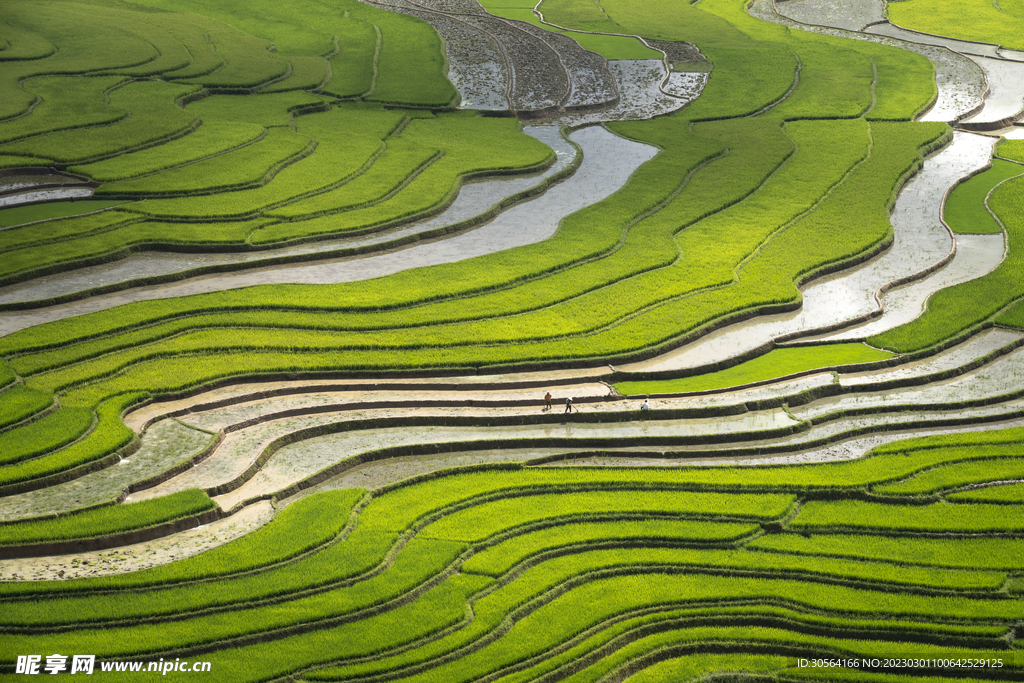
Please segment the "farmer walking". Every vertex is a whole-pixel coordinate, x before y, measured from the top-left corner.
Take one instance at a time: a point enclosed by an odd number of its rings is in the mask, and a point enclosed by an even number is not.
[[[550,392],[547,392],[544,398],[545,402],[545,411],[550,411],[552,407],[552,396]]]

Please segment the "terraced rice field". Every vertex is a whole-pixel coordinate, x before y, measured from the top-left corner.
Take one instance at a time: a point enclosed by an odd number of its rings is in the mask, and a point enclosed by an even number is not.
[[[1020,2],[965,3],[951,16],[942,3],[809,0],[572,0],[50,1],[8,0],[0,12],[0,681],[78,673],[119,681],[158,672],[172,680],[259,681],[980,681],[1024,679],[1024,284],[1024,100]]]

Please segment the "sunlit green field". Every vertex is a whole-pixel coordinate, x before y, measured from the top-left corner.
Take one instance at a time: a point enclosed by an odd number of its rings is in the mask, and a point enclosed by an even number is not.
[[[767,348],[687,373],[630,373],[616,368],[683,346],[727,324],[798,309],[802,284],[884,254],[894,241],[890,214],[898,191],[953,134],[948,124],[915,121],[937,98],[933,66],[924,56],[889,45],[794,30],[752,18],[742,0],[548,0],[532,2],[486,0],[483,9],[565,34],[608,59],[662,59],[640,40],[692,42],[713,65],[700,98],[666,116],[604,123],[611,133],[658,149],[616,193],[564,218],[551,239],[499,252],[342,284],[272,284],[131,303],[30,326],[0,337],[0,501],[52,496],[59,513],[6,513],[0,525],[0,562],[119,546],[209,523],[222,515],[215,489],[192,488],[136,502],[124,499],[142,485],[88,504],[74,482],[118,467],[138,450],[141,435],[124,421],[131,410],[245,382],[400,381],[451,375],[492,377],[609,367],[608,388],[622,395],[706,394],[812,375],[922,363],[985,330],[1024,331],[1024,158],[1019,140],[1003,142],[992,167],[960,185],[945,202],[945,220],[954,232],[1005,235],[1005,259],[990,273],[934,293],[918,317],[863,340]],[[904,440],[895,435],[855,460],[812,464],[686,467],[669,445],[640,436],[606,448],[659,446],[671,467],[544,467],[539,460],[440,469],[381,487],[346,487],[290,499],[257,531],[184,560],[138,571],[89,578],[0,581],[0,680],[21,680],[19,656],[93,654],[99,662],[205,660],[215,681],[871,681],[1020,680],[1024,672],[1017,641],[1024,618],[1024,435],[1017,426]],[[0,209],[0,285],[13,286],[146,253],[265,252],[350,236],[377,235],[445,210],[469,181],[526,176],[551,167],[556,156],[515,118],[460,109],[442,39],[425,20],[362,1],[7,0],[0,9],[0,169],[66,172],[94,187],[93,198]],[[1016,0],[956,10],[911,0],[890,5],[890,19],[906,28],[1018,47],[1023,9]],[[376,424],[372,395],[352,428],[429,430],[459,421],[401,414]],[[912,656],[934,662],[913,671],[849,665],[849,660]],[[442,446],[360,452],[365,462],[461,448]],[[549,436],[537,442],[510,438],[497,448],[562,448],[568,441]],[[61,304],[75,297],[54,296],[26,306],[0,302],[0,315]],[[585,419],[599,425],[648,418],[595,411]],[[286,443],[275,441],[234,482],[239,485]],[[933,661],[1001,661],[972,673]],[[555,425],[554,415],[526,415],[500,424]],[[772,406],[809,430],[783,395]],[[947,422],[979,403],[953,398]],[[800,660],[845,659],[847,667],[806,667]],[[195,465],[184,452],[168,460],[177,474]],[[200,434],[211,453],[228,432]],[[1010,385],[998,401],[1017,401],[1024,387]],[[486,435],[488,417],[464,421]],[[96,668],[101,680],[132,676]]]

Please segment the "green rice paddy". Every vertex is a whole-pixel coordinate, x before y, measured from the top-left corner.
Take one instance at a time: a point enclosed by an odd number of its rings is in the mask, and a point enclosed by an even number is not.
[[[646,434],[615,443],[615,425],[640,419],[602,404],[577,419],[606,428],[593,458],[621,456],[629,446],[675,467],[544,466],[541,461],[442,466],[382,484],[312,491],[330,478],[325,472],[277,485],[266,464],[297,436],[229,436],[251,426],[324,413],[316,397],[229,429],[194,432],[208,447],[138,485],[167,487],[144,501],[89,498],[96,479],[146,460],[151,426],[128,428],[129,412],[161,400],[182,400],[178,427],[189,430],[190,396],[222,386],[228,405],[239,382],[287,381],[284,397],[317,390],[308,381],[369,382],[340,422],[305,429],[358,434],[361,451],[331,457],[378,464],[391,457],[460,453],[458,444],[431,442],[391,451],[374,441],[378,432],[467,426],[472,450],[563,447],[573,428],[512,400],[492,425],[484,401],[415,416],[380,381],[476,375],[503,385],[528,370],[530,392],[557,374],[640,361],[698,339],[713,328],[799,307],[805,282],[871,259],[894,242],[890,213],[898,190],[951,135],[949,125],[914,121],[936,98],[933,64],[922,56],[887,45],[792,30],[751,17],[744,1],[484,0],[490,13],[559,31],[609,59],[661,59],[634,37],[694,43],[713,65],[701,97],[665,117],[604,123],[609,132],[659,150],[615,193],[562,219],[554,236],[536,244],[343,284],[265,285],[139,301],[25,327],[0,337],[0,552],[0,596],[0,680],[21,680],[19,655],[94,654],[99,661],[208,661],[216,681],[628,681],[965,680],[963,669],[867,670],[848,661],[911,654],[932,660],[1000,661],[979,669],[979,680],[1021,679],[1024,433],[999,423],[1020,411],[976,419],[985,429],[967,430],[958,412],[1016,402],[1021,388],[1008,379],[1005,395],[972,402],[955,395],[941,409],[947,434],[908,439],[863,422],[847,429],[886,442],[851,460],[815,463],[816,448],[749,441],[744,458],[792,453],[795,465],[687,466],[685,459],[725,438]],[[555,156],[515,119],[459,109],[443,41],[427,22],[374,3],[163,0],[8,1],[0,17],[0,169],[46,168],[91,181],[96,197],[0,209],[0,284],[16,285],[149,251],[262,251],[351,235],[373,236],[444,210],[469,180],[530,174],[551,166]],[[710,393],[787,377],[918,363],[990,327],[1005,335],[1024,328],[1024,182],[1019,141],[1005,141],[991,167],[949,193],[944,217],[955,233],[1005,233],[1007,258],[990,273],[932,294],[919,317],[864,340],[784,346],[687,372],[586,376],[624,395]],[[20,563],[32,555],[93,552],[212,523],[258,502],[272,512],[267,525],[196,556],[127,573],[27,580]],[[1018,0],[951,8],[924,0],[890,4],[891,19],[904,27],[1018,47],[1024,8]],[[797,419],[789,408],[819,396],[780,394],[716,409],[681,403],[666,419],[713,421],[768,409],[793,422],[791,435],[840,418]],[[909,375],[868,391],[940,384],[974,367]],[[549,429],[542,439],[493,438],[495,424]],[[232,475],[208,486],[187,478],[206,459]],[[19,496],[52,497],[54,513],[19,513]],[[270,483],[258,496],[222,502],[260,476]],[[801,668],[799,658],[847,660],[838,668]],[[238,462],[222,463],[221,438],[239,450]],[[47,308],[58,298],[0,308]],[[101,681],[126,678],[96,666]],[[1005,344],[982,360],[1013,355]]]

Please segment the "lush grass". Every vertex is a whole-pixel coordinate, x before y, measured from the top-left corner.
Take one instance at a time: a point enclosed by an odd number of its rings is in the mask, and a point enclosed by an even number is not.
[[[493,15],[515,20],[524,21],[547,30],[562,33],[579,43],[583,48],[600,54],[609,60],[624,59],[662,59],[663,55],[658,51],[650,49],[634,38],[626,36],[588,34],[577,31],[563,31],[543,23],[532,11],[536,3],[499,0],[482,0],[481,5]],[[600,33],[617,34],[627,33],[622,27],[614,23],[596,6],[586,3],[547,0],[539,8],[546,22],[567,28],[573,28]]]
[[[668,542],[717,543],[734,542],[755,532],[759,527],[755,525],[731,522],[664,520],[609,522],[573,522],[519,534],[475,554],[462,565],[464,570],[499,577],[518,563],[539,553],[572,546],[597,543],[654,542]]]
[[[1024,174],[1024,166],[999,159],[994,159],[991,168],[973,177],[955,188],[948,198],[943,211],[943,218],[954,232],[968,234],[989,234],[1003,232],[985,205],[985,200],[995,186],[1007,179]]]
[[[252,681],[295,676],[305,667],[339,663],[322,678],[364,676],[455,682],[502,672],[507,682],[533,680],[573,661],[582,662],[568,680],[594,680],[656,652],[668,659],[640,676],[696,676],[734,669],[777,669],[764,648],[886,655],[907,642],[922,653],[985,653],[931,642],[1000,637],[1024,616],[1019,596],[999,591],[1004,574],[1020,573],[1020,539],[985,536],[1019,523],[1015,500],[907,505],[820,500],[827,490],[858,498],[869,490],[911,495],[1009,476],[1024,436],[1017,430],[933,438],[885,446],[863,460],[799,466],[641,470],[526,468],[490,469],[402,485],[373,495],[348,537],[338,537],[362,491],[341,492],[294,504],[262,531],[188,561],[121,577],[0,586],[6,651],[159,657],[172,649],[205,646],[219,681]],[[73,445],[0,468],[0,485],[24,482],[96,462],[132,441],[120,413],[145,399],[223,378],[273,371],[478,367],[535,360],[614,359],[681,338],[729,315],[800,300],[796,284],[818,270],[882,247],[892,237],[887,210],[895,187],[919,163],[919,151],[946,133],[942,125],[908,123],[935,91],[926,61],[888,47],[799,34],[749,18],[739,0],[548,2],[545,9],[573,26],[695,42],[715,64],[702,98],[670,117],[609,125],[616,132],[662,149],[619,193],[566,219],[549,243],[361,284],[265,287],[137,304],[30,329],[0,339],[6,385],[20,373],[27,383],[0,394],[19,416],[56,396],[67,413],[97,419],[95,428]],[[11,85],[35,73],[160,74],[167,81],[112,90],[110,106],[95,87],[89,117],[135,111],[117,96],[150,89],[161,136],[193,115],[204,123],[186,137],[95,166],[142,196],[181,193],[99,214],[48,221],[44,230],[0,230],[7,274],[146,245],[275,241],[372,225],[438,205],[465,172],[522,165],[545,150],[528,148],[513,122],[426,114],[388,138],[403,113],[345,105],[325,113],[293,115],[325,99],[293,89],[317,85],[338,38],[326,92],[418,106],[443,106],[455,94],[444,79],[441,41],[423,22],[349,0],[300,4],[144,0],[132,6],[53,4],[10,3],[19,29],[38,38],[15,49],[48,56],[3,70],[0,116],[25,110],[34,81],[98,81],[108,76],[46,76]],[[406,140],[445,153],[391,200],[378,201],[416,166],[365,165],[384,140],[392,153]],[[988,317],[1018,297],[1011,228],[1011,259],[1001,281],[958,302],[959,315]],[[182,84],[246,88],[286,75],[257,95],[215,95],[180,108],[164,96]],[[878,530],[881,535],[793,535],[776,525],[799,501],[803,508],[789,526],[806,531],[843,527]],[[262,181],[297,152],[256,158],[257,150],[286,137],[312,154]],[[233,147],[232,126],[273,129],[263,141],[208,159]],[[682,660],[663,648],[721,646],[744,654]],[[44,132],[81,119],[53,108],[50,119],[2,123]],[[899,530],[982,534],[974,539],[896,537]],[[763,116],[739,120],[784,96],[800,59],[801,85]],[[58,440],[62,425],[44,421],[34,445]],[[764,379],[791,370],[776,367],[732,369]],[[229,220],[263,211],[304,221]],[[1003,198],[1008,223],[1023,211]],[[225,138],[196,137],[219,124]],[[608,646],[594,667],[583,658]],[[24,439],[28,425],[0,435]],[[169,217],[129,223],[129,215]]]
[[[973,41],[1001,44],[1006,47],[1020,50],[1024,49],[1024,17],[1012,0],[1007,1],[1008,10],[1002,9],[1002,3],[994,3],[987,0],[965,0],[955,3],[944,2],[940,0],[905,0],[889,6],[889,18],[894,24],[908,29]],[[1008,11],[1010,7],[1015,7],[1017,12]]]
[[[820,368],[878,361],[893,357],[888,353],[860,344],[846,344],[775,349],[764,355],[728,369],[679,379],[626,382],[617,383],[615,387],[620,394],[629,395],[690,392],[714,390],[777,378]]]
[[[1024,164],[1024,140],[1016,140],[1002,139],[996,149],[996,154],[1001,157]]]
[[[121,180],[157,172],[169,168],[197,161],[206,157],[230,151],[240,146],[254,142],[264,135],[264,129],[256,124],[211,121],[204,124],[189,135],[154,147],[95,163],[70,167],[70,171],[103,182]]]
[[[346,187],[360,178],[353,178],[380,148],[381,142],[404,119],[401,113],[386,112],[380,107],[351,107],[302,116],[297,127],[299,132],[316,140],[318,145],[313,153],[285,168],[263,187],[205,196],[150,201],[139,207],[140,211],[157,216],[186,217],[195,220],[250,215],[273,206],[290,203],[307,195],[320,196],[345,180]]]
[[[106,183],[97,188],[95,196],[151,196],[213,192],[264,184],[289,163],[296,161],[313,149],[313,140],[307,136],[292,132],[286,128],[272,128],[262,140],[232,152],[202,160],[190,165],[168,170],[143,178]]]
[[[987,503],[992,502],[1015,503],[1024,503],[1024,483],[1012,483],[980,488],[946,495],[948,500],[959,502],[972,502]]]
[[[996,592],[1019,562],[1018,538],[930,539],[844,536],[794,536],[774,529],[748,543],[752,526],[658,518],[668,510],[705,519],[723,515],[783,515],[793,494],[742,494],[745,487],[796,489],[890,481],[949,459],[970,458],[1020,442],[1019,430],[906,441],[863,461],[801,466],[723,470],[491,469],[407,484],[373,496],[350,536],[294,561],[271,566],[251,550],[269,544],[278,550],[270,557],[284,559],[336,535],[361,491],[339,492],[302,501],[253,537],[184,563],[128,576],[70,582],[60,595],[4,603],[5,625],[83,625],[67,632],[11,634],[12,647],[46,649],[52,638],[111,657],[157,652],[349,614],[400,596],[439,573],[474,543],[460,576],[474,587],[442,610],[431,591],[379,616],[367,614],[346,624],[207,655],[241,681],[254,676],[337,659],[338,647],[386,618],[421,616],[358,641],[375,653],[393,637],[416,646],[387,658],[329,670],[316,677],[331,680],[360,671],[367,675],[435,659],[479,640],[482,648],[414,675],[413,680],[460,680],[483,676],[586,633],[570,650],[529,662],[534,674],[588,652],[633,629],[661,623],[660,618],[703,618],[699,639],[776,642],[763,630],[764,622],[891,635],[963,629],[962,635],[995,634],[1022,615],[1019,599],[980,598],[977,592]],[[936,506],[910,506],[806,501],[796,523],[821,506],[848,524],[858,515],[934,530],[949,528],[950,521],[982,530],[970,515],[996,507],[1012,516],[1013,506],[958,505],[956,517],[928,512]],[[893,646],[890,641],[852,639],[841,646],[843,652],[877,653]],[[399,534],[410,531],[416,534],[381,571],[348,582],[386,559]],[[438,639],[415,642],[462,618],[471,595],[474,619]],[[493,582],[470,572],[502,575],[524,560],[530,560],[491,593],[477,593]],[[531,604],[499,638],[483,641],[514,609]],[[972,592],[976,595],[920,595],[901,590],[910,587]],[[938,623],[967,616],[988,631]],[[8,597],[39,591],[32,584],[3,587]],[[792,646],[804,643],[804,628],[777,640]],[[178,583],[213,576],[202,592]],[[128,620],[97,630],[84,625],[112,620]],[[598,668],[617,665],[618,656],[601,658]],[[764,603],[760,608],[726,604],[736,600]],[[935,645],[919,645],[929,652],[949,652]],[[322,654],[323,643],[334,643],[329,655]],[[128,625],[143,616],[153,623]],[[750,617],[758,626],[735,622]],[[107,593],[74,595],[103,588]],[[580,522],[557,523],[567,516]]]
[[[0,428],[6,427],[32,416],[51,405],[53,401],[52,395],[30,389],[22,385],[16,385],[0,393]]]
[[[620,492],[602,491],[586,493],[542,495],[508,498],[475,506],[446,516],[420,531],[423,537],[471,543],[480,541],[508,529],[508,520],[515,519],[517,524],[527,524],[553,518],[574,518],[578,519],[605,514],[632,514],[641,515],[660,514],[668,516],[706,515],[734,518],[770,519],[781,516],[792,504],[793,498],[785,495],[764,495],[664,492],[646,489]]]
[[[996,317],[995,322],[999,324],[1020,329],[1024,329],[1024,302],[1019,301],[1012,305],[1003,313]]]
[[[264,127],[286,127],[292,123],[294,112],[309,108],[322,107],[326,101],[325,97],[305,92],[286,92],[282,93],[249,95],[213,95],[199,100],[188,105],[185,109],[207,123],[217,122],[236,125],[241,124],[257,125]]]
[[[166,138],[184,133],[195,124],[195,115],[177,106],[176,100],[197,91],[199,87],[164,83],[159,81],[136,81],[115,89],[107,95],[111,111],[125,111],[125,116],[107,126],[89,128],[84,130],[61,131],[44,136],[8,143],[2,146],[3,152],[15,154],[29,154],[55,160],[65,164],[80,163],[156,143]]]
[[[0,465],[8,465],[28,460],[57,449],[77,439],[85,433],[93,423],[94,416],[91,410],[80,408],[62,408],[45,417],[15,430],[0,434]]]
[[[878,560],[908,564],[960,568],[1003,570],[1014,571],[1019,569],[1021,553],[1024,549],[1024,540],[1015,538],[963,538],[953,539],[933,538],[889,537],[877,535],[801,534],[764,535],[748,544],[749,548],[796,554]]]
[[[96,200],[81,199],[72,201],[52,202],[4,209],[0,210],[0,227],[5,228],[33,222],[69,217],[98,211],[123,204],[124,200]]]
[[[206,494],[196,488],[147,501],[114,505],[85,511],[72,513],[52,519],[8,523],[0,525],[0,545],[28,544],[48,541],[92,538],[154,526],[161,523],[201,513],[217,506]]]
[[[933,503],[928,505],[912,506],[890,505],[857,501],[845,501],[827,502],[811,501],[804,505],[795,519],[789,523],[791,527],[808,530],[818,528],[865,528],[889,530],[944,531],[970,533],[989,531],[1018,531],[1024,528],[1024,511],[997,505]]]
[[[875,487],[875,491],[884,495],[907,495],[930,494],[967,485],[997,480],[1024,478],[1024,461],[1015,459],[990,460],[948,465],[924,472],[902,482]]]

